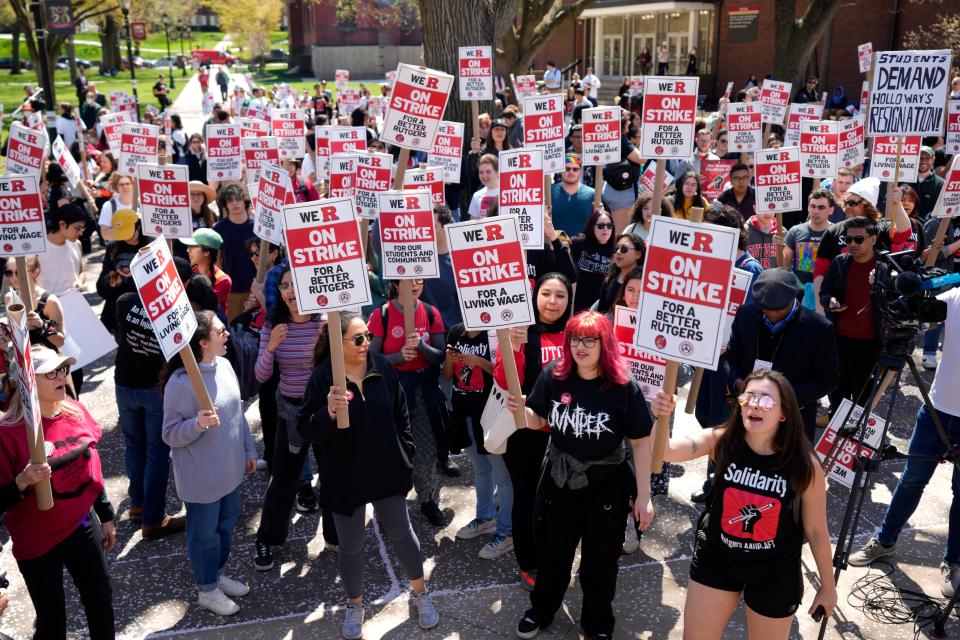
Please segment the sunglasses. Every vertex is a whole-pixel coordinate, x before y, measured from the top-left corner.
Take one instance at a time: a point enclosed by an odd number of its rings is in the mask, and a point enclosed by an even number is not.
[[[369,332],[361,333],[356,335],[351,338],[344,338],[344,340],[348,342],[352,342],[355,347],[361,347],[365,342],[372,343],[374,335],[368,331]]]
[[[564,170],[566,172],[580,172],[582,168],[578,167],[565,167]]]
[[[581,345],[587,348],[593,348],[597,344],[599,339],[595,337],[584,337],[572,336],[569,338],[570,346],[572,347],[576,347]]]
[[[47,380],[55,380],[59,377],[68,375],[70,370],[70,366],[68,364],[64,364],[55,370],[50,372],[45,373],[44,375]]]
[[[628,245],[618,245],[616,249],[616,253],[626,254],[631,251],[636,251],[636,248],[632,247]]]
[[[258,251],[256,252],[249,252],[249,256],[253,258],[259,258],[260,254]]]
[[[613,223],[597,223],[596,225],[595,223],[595,228],[600,229],[607,229],[611,230],[615,228],[614,227]]]
[[[3,273],[5,277],[10,278],[16,275],[16,271],[8,269],[5,269]]]
[[[844,207],[854,207],[863,205],[866,202],[863,200],[857,200],[848,198],[844,202]]]
[[[867,239],[867,236],[848,236],[843,237],[844,242],[848,245],[852,243],[861,244]]]
[[[766,412],[772,409],[776,406],[776,402],[771,396],[764,394],[756,394],[745,392],[738,396],[738,401],[741,407],[748,406],[759,409]]]

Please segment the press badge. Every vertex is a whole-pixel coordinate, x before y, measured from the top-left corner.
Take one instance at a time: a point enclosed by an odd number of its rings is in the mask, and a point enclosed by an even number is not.
[[[759,359],[756,359],[751,373],[755,373],[761,370],[773,370],[773,362]]]

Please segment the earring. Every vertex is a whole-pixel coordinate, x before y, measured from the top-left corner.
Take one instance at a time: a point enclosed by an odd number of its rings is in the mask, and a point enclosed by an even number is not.
[[[779,419],[780,422],[785,422],[786,418],[784,415],[781,415]]]

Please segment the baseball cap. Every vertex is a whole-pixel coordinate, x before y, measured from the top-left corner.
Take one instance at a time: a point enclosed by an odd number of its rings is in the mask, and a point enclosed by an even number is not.
[[[195,231],[192,238],[180,239],[181,243],[187,246],[201,246],[206,248],[219,250],[223,244],[222,236],[217,232],[212,229],[206,228],[202,228]]]
[[[929,146],[925,145],[923,145],[920,149],[920,153],[925,153],[931,156],[935,156],[935,152],[933,148]]]
[[[42,348],[40,349],[31,350],[32,361],[35,375],[40,375],[53,372],[65,364],[70,365],[76,364],[76,360],[72,357],[64,356],[49,348]]]
[[[131,239],[133,237],[137,223],[141,220],[140,214],[134,210],[126,209],[122,209],[113,214],[111,221],[111,225],[113,229],[113,239],[117,241],[123,241]]]
[[[502,118],[499,118],[494,120],[491,124],[491,129],[498,127],[509,128],[506,124]]]

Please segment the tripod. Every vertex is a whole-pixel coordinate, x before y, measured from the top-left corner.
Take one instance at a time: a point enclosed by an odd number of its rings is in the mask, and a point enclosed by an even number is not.
[[[828,473],[836,462],[845,442],[855,442],[858,454],[854,460],[854,476],[833,559],[835,569],[834,580],[838,580],[841,572],[847,568],[849,557],[871,475],[878,470],[883,459],[933,459],[939,461],[951,461],[960,468],[957,458],[957,450],[951,442],[929,397],[927,389],[909,352],[903,355],[892,355],[885,352],[881,353],[870,380],[870,394],[864,410],[854,425],[847,426],[854,404],[849,410],[823,463],[824,472]],[[869,416],[891,384],[894,389],[898,388],[905,363],[908,366],[939,436],[945,445],[946,451],[944,456],[914,456],[899,453],[892,446],[884,448],[882,444],[886,437],[896,400],[896,393],[892,394],[887,407],[880,448],[876,449],[864,443]],[[944,637],[944,625],[960,596],[959,590],[950,600],[934,624],[934,633],[939,637]],[[818,640],[824,637],[828,619],[823,619]],[[813,616],[818,622],[825,616],[819,607]]]

